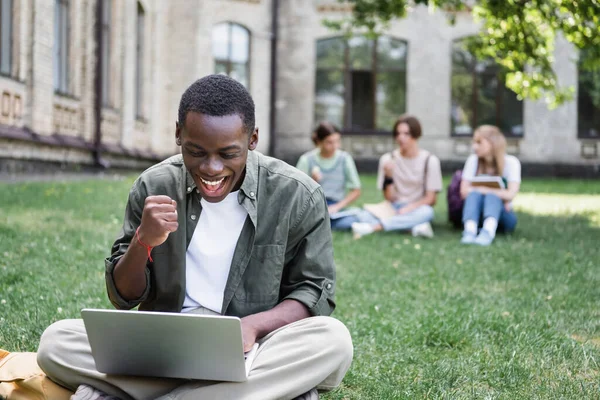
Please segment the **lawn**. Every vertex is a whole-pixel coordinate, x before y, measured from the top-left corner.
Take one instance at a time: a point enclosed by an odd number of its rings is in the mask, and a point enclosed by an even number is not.
[[[446,222],[445,194],[441,193],[436,207],[435,238],[430,240],[394,233],[371,235],[354,242],[350,233],[334,233],[335,256],[338,270],[337,309],[334,315],[348,325],[355,344],[355,360],[340,389],[322,397],[326,399],[470,398],[481,399],[569,399],[600,398],[600,185],[599,181],[526,180],[515,203],[520,219],[515,235],[497,238],[491,248],[465,247],[459,244],[460,233],[451,229]],[[83,307],[110,308],[105,292],[103,261],[119,228],[132,177],[57,183],[0,184],[0,347],[12,351],[35,351],[42,330],[55,320],[78,317]],[[361,201],[371,202],[380,200],[371,175],[362,177],[366,189]]]

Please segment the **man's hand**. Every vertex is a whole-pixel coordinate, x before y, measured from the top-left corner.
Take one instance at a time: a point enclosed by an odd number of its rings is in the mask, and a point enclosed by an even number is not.
[[[270,310],[245,316],[241,320],[242,333],[244,352],[250,351],[258,339],[261,339],[270,333],[284,326],[310,316],[308,309],[301,303],[295,300],[290,299],[286,299]]]
[[[164,195],[149,196],[145,199],[145,203],[142,215],[141,223],[139,229],[139,240],[148,246],[155,247],[160,245],[165,242],[171,232],[175,232],[178,227],[178,223],[177,206],[176,202],[169,197]]]
[[[246,317],[241,319],[243,346],[244,352],[250,351],[257,340],[258,332],[257,330],[251,322],[249,318]]]

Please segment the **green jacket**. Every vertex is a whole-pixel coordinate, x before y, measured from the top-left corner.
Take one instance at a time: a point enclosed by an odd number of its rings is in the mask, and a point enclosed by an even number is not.
[[[285,299],[294,299],[304,304],[312,315],[329,315],[334,311],[335,271],[329,217],[323,192],[320,186],[303,173],[280,161],[250,150],[246,166],[246,174],[239,193],[239,202],[249,213],[237,243],[224,293],[223,314],[241,317],[270,309]],[[173,312],[180,312],[184,301],[186,285],[186,251],[193,234],[202,209],[195,183],[183,164],[182,155],[176,155],[150,168],[141,174],[130,191],[122,229],[112,248],[112,254],[105,262],[108,295],[114,306],[120,309],[130,309],[139,305],[139,310]],[[148,195],[166,195],[177,201],[179,229],[170,234],[166,242],[152,250],[153,262],[148,261],[146,269],[146,288],[141,298],[130,301],[123,299],[116,289],[113,274],[115,264],[125,253],[140,223],[145,199]]]

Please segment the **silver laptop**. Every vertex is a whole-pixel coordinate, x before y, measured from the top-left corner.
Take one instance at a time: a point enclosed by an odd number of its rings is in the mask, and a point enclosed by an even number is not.
[[[258,346],[244,355],[240,319],[235,317],[156,312],[84,309],[81,313],[89,339],[94,360],[98,371],[109,374],[226,381],[245,381]]]

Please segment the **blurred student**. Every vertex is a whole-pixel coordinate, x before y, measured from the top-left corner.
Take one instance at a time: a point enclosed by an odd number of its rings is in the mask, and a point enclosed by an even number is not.
[[[339,213],[361,196],[361,185],[355,162],[350,154],[340,149],[341,137],[339,130],[331,123],[324,121],[317,126],[312,136],[316,148],[302,155],[297,164],[297,168],[310,176],[321,185],[324,191],[331,220],[331,228],[338,230],[347,230],[351,228],[352,223],[359,221],[357,214],[345,215],[350,213]]]
[[[482,125],[474,131],[473,142],[473,153],[467,160],[463,168],[461,186],[460,185],[461,196],[464,200],[463,217],[464,230],[462,235],[461,244],[476,244],[489,247],[495,237],[497,231],[509,233],[515,230],[518,218],[512,208],[512,201],[519,191],[521,179],[521,164],[516,157],[506,154],[506,139],[502,133],[497,127],[489,125]],[[492,188],[472,185],[473,178],[484,175],[502,177],[506,183],[506,188]],[[478,228],[482,219],[481,229],[478,234]]]
[[[398,148],[380,157],[377,182],[378,188],[383,191],[385,199],[393,205],[396,215],[368,222],[360,222],[352,224],[352,230],[356,238],[379,231],[410,230],[414,236],[433,237],[433,230],[430,223],[434,215],[433,207],[436,202],[438,192],[442,190],[442,179],[440,161],[436,156],[425,150],[419,148],[418,141],[422,134],[421,125],[416,117],[408,115],[403,115],[398,119],[393,128],[393,135]]]

